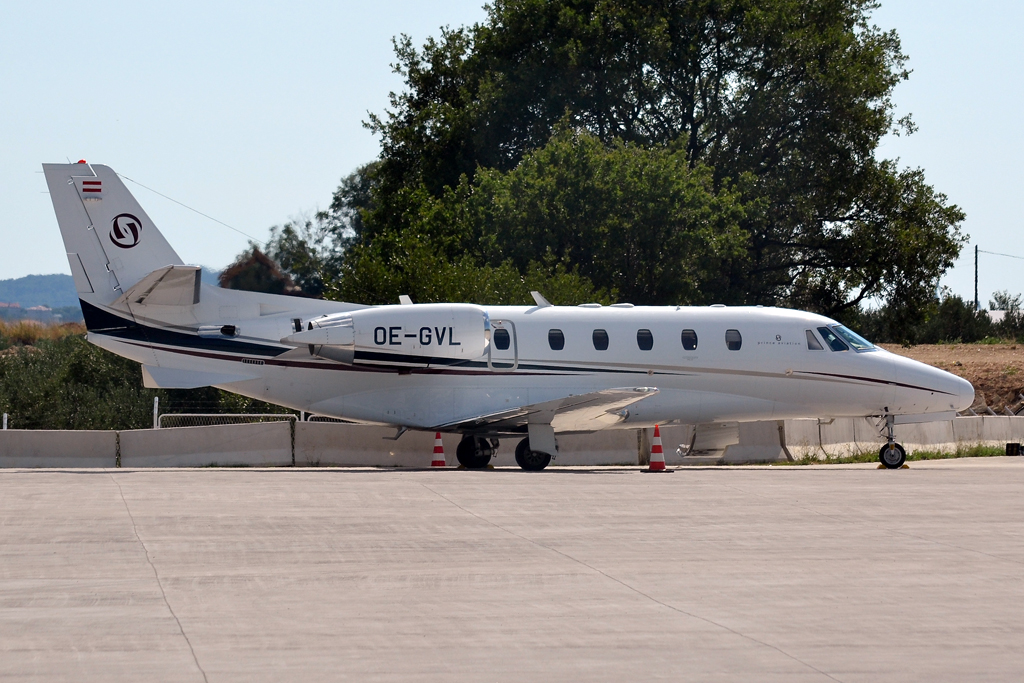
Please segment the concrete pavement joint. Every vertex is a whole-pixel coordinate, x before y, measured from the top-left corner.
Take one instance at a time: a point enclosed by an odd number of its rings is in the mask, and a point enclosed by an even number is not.
[[[185,641],[188,646],[194,662],[201,674],[205,683],[208,683],[207,675],[198,661],[196,654],[190,641],[184,630],[180,621],[173,609],[170,605],[164,588],[157,569],[152,561],[148,549],[138,533],[137,527],[129,506],[123,494],[123,490],[111,472],[110,477],[117,487],[122,501],[132,524],[134,534],[142,547],[146,556],[147,562],[152,570],[157,583],[166,606],[178,626],[180,632]]]
[[[517,533],[460,505],[449,497],[421,483],[424,488],[469,515],[510,535],[553,553],[582,566],[610,580],[656,604],[675,612],[707,623],[739,637],[773,650],[799,664],[824,676],[830,680],[842,683],[842,681],[774,645],[743,633],[709,618],[692,613],[657,599],[622,580],[567,553]]]

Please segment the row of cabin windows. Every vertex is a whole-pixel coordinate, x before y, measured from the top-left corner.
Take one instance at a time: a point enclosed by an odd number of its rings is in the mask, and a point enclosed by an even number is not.
[[[846,351],[851,347],[839,337],[834,330],[827,327],[821,327],[817,329],[832,351]],[[690,328],[681,331],[681,343],[685,351],[693,351],[697,349],[698,339],[696,332]],[[592,337],[595,350],[603,351],[609,348],[609,335],[605,329],[594,329]],[[640,350],[652,350],[654,343],[653,333],[648,329],[639,329],[637,333],[637,344]],[[500,350],[507,350],[510,346],[510,335],[506,329],[499,328],[494,331],[493,340],[495,347]],[[553,350],[563,350],[565,345],[564,333],[558,329],[550,329],[548,335],[549,346]],[[728,350],[741,350],[742,338],[738,330],[730,329],[724,334]],[[812,330],[805,330],[808,350],[825,350]],[[851,343],[859,350],[863,348],[871,348],[871,344],[845,330]]]
[[[639,329],[636,335],[637,343],[639,350],[650,351],[654,345],[654,338],[650,329]],[[605,329],[594,329],[592,337],[594,350],[603,351],[609,348],[609,335]],[[551,349],[557,351],[563,350],[565,345],[565,338],[563,332],[559,329],[550,329],[548,333],[548,341]],[[698,339],[696,332],[691,329],[686,329],[681,332],[681,343],[685,351],[692,351],[697,349]],[[742,338],[740,332],[734,329],[728,329],[725,334],[726,347],[730,350],[740,350],[742,343]],[[501,350],[509,349],[510,339],[508,332],[503,329],[497,329],[494,335],[494,342],[496,347]]]

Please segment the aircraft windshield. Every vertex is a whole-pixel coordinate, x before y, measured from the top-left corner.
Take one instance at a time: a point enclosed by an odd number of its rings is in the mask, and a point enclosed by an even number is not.
[[[873,344],[851,330],[841,325],[837,325],[830,328],[853,348],[858,351],[872,350],[875,348]]]

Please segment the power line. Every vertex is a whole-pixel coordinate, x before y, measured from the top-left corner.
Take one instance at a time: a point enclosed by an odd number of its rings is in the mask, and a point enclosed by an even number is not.
[[[996,255],[1024,261],[1024,257],[996,252],[981,250],[976,244],[974,258],[974,297],[975,311],[980,310],[979,288],[978,284],[979,278],[979,254],[983,253],[991,255]]]
[[[149,187],[122,174],[118,173],[118,176],[154,193],[197,214],[217,223],[235,232],[248,238],[258,244],[264,244],[264,241],[258,239],[222,221],[200,211]]]
[[[1020,256],[1012,255],[1001,253],[977,249],[978,252],[992,255],[996,255],[1022,260],[1024,260],[1024,257]]]

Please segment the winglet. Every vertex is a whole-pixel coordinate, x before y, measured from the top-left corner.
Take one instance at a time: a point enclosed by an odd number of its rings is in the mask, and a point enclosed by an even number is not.
[[[542,308],[545,307],[551,307],[552,305],[546,298],[537,291],[531,291],[530,293],[536,303],[537,306]]]

